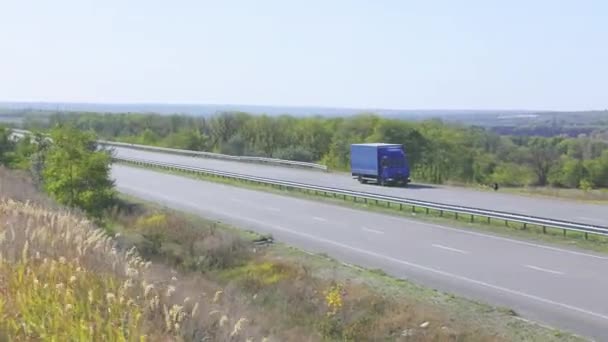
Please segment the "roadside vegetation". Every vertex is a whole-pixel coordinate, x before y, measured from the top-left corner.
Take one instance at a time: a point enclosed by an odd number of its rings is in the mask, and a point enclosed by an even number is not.
[[[516,193],[516,194],[539,197],[545,197],[563,199],[580,201],[593,203],[594,202],[605,204],[608,200],[608,188],[590,189],[585,190],[579,189],[567,188],[545,187],[539,187],[529,186],[531,187],[513,188],[503,188],[508,192]]]
[[[220,113],[211,117],[198,117],[178,115],[74,113],[55,113],[48,115],[44,121],[36,121],[34,117],[25,121],[25,128],[44,128],[68,122],[80,129],[96,132],[102,138],[133,143],[241,155],[263,156],[294,160],[320,162],[335,170],[347,170],[349,163],[349,147],[351,143],[370,142],[404,143],[412,168],[412,178],[417,182],[473,184],[490,184],[496,182],[505,187],[520,187],[529,186],[580,189],[584,192],[597,188],[608,188],[608,143],[602,134],[582,134],[577,137],[555,136],[551,137],[499,135],[486,128],[445,123],[440,120],[412,121],[385,118],[371,114],[364,114],[352,117],[325,118],[321,117],[255,116],[244,113]]]
[[[117,196],[109,179],[107,154],[94,148],[93,137],[65,125],[52,132],[53,141],[66,141],[51,145],[31,141],[29,158],[22,158],[17,151],[22,143],[7,142],[1,155],[3,162],[23,170],[0,169],[0,340],[84,340],[267,341],[336,341],[353,340],[453,341],[578,340],[574,337],[520,320],[510,311],[468,301],[391,278],[383,274],[345,266],[321,256],[312,256],[273,242],[271,237],[248,233],[213,222]],[[63,168],[56,166],[58,155],[64,158]],[[27,161],[28,168],[16,160]]]

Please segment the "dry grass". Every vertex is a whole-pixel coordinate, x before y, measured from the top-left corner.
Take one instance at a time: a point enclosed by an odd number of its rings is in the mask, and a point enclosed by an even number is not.
[[[181,215],[177,215],[169,211],[157,210],[147,210],[139,206],[128,206],[123,205],[115,207],[108,215],[112,224],[111,230],[119,231],[122,235],[119,239],[122,246],[127,246],[135,245],[143,257],[170,265],[184,271],[207,271],[213,269],[223,269],[238,266],[248,258],[251,253],[250,245],[238,235],[219,228],[217,224],[213,222],[203,225],[197,224]]]
[[[224,284],[250,295],[254,304],[264,310],[265,314],[273,318],[276,328],[285,331],[290,331],[289,340],[298,341],[298,336],[310,336],[314,340],[351,341],[379,341],[383,340],[402,341],[499,341],[504,340],[491,332],[458,319],[452,319],[438,308],[405,296],[397,297],[388,296],[360,283],[348,281],[338,281],[314,275],[306,264],[289,258],[277,258],[262,254],[241,267],[218,272]],[[311,330],[316,334],[311,336]]]
[[[580,189],[570,189],[546,187],[527,187],[525,188],[507,188],[506,191],[527,195],[535,196],[550,197],[568,200],[572,200],[594,202],[604,203],[608,202],[608,189],[594,189],[585,191]]]
[[[1,165],[0,166],[0,198],[10,198],[14,200],[24,202],[26,201],[43,205],[47,207],[56,207],[53,201],[39,191],[34,184],[31,178],[27,173],[22,171],[10,170]]]
[[[152,340],[199,340],[205,337],[215,340],[228,337],[235,330],[228,325],[235,325],[240,318],[231,315],[220,324],[221,317],[228,314],[238,314],[230,304],[219,305],[198,288],[214,290],[212,284],[205,284],[202,280],[178,282],[175,274],[163,267],[151,267],[132,250],[120,252],[112,239],[86,221],[67,213],[46,210],[42,207],[9,200],[0,200],[0,290],[3,294],[0,304],[0,332],[6,338],[29,339],[46,339],[52,337],[63,341],[77,336],[83,340],[139,340],[143,335]],[[241,331],[233,334],[236,341],[244,332],[250,337],[250,332],[241,322]],[[215,310],[223,314],[219,318],[208,314]]]

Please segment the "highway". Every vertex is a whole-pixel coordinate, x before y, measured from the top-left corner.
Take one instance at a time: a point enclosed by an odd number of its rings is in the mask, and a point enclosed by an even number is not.
[[[114,148],[117,156],[176,163],[184,165],[201,167],[223,171],[235,172],[249,175],[337,188],[374,193],[435,202],[446,204],[466,206],[490,210],[497,210],[520,214],[551,218],[597,225],[608,225],[608,206],[555,199],[539,198],[518,195],[498,192],[490,192],[461,188],[441,186],[421,186],[414,184],[407,188],[389,188],[372,185],[360,184],[349,176],[344,174],[328,173],[312,170],[299,169],[213,159],[192,157],[164,153],[160,153],[124,148]]]
[[[323,252],[341,261],[371,268],[380,268],[392,275],[412,280],[423,285],[496,305],[512,308],[523,317],[600,340],[608,340],[608,256],[572,249],[561,248],[459,229],[388,215],[356,210],[334,205],[192,179],[159,172],[115,164],[111,170],[119,191],[162,204],[263,233],[271,233],[278,240],[311,252]],[[197,163],[210,161],[182,157],[164,156],[171,160],[182,163],[187,160]],[[280,177],[291,172],[308,175],[304,172],[274,168],[276,173],[267,176]],[[138,158],[150,158],[149,154],[137,150]],[[249,170],[267,170],[260,166],[254,165]],[[315,173],[321,180],[330,175]],[[392,189],[396,191],[409,191],[405,189]]]

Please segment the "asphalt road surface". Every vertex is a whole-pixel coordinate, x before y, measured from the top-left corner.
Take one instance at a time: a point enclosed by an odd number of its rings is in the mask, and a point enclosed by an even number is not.
[[[350,209],[335,205],[235,187],[120,165],[112,165],[112,174],[120,191],[142,198],[263,233],[272,233],[276,239],[311,252],[324,252],[341,261],[371,268],[379,268],[394,276],[406,278],[427,286],[493,304],[511,308],[524,317],[599,340],[608,340],[608,256],[578,250],[561,248],[448,227],[394,216]]]
[[[435,202],[522,214],[599,225],[608,225],[608,206],[555,199],[537,198],[497,192],[489,192],[463,188],[440,186],[427,186],[413,184],[406,188],[387,188],[369,184],[361,184],[347,175],[310,170],[238,162],[160,153],[124,148],[115,148],[117,156],[137,158],[195,166],[250,175],[304,183],[321,186],[335,187],[349,190],[360,191]]]

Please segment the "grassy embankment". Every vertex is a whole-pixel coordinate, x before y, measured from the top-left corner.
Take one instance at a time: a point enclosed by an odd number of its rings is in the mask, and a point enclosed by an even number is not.
[[[0,169],[0,256],[0,340],[139,340],[142,335],[149,340],[200,340],[205,337],[215,341],[298,341],[337,340],[472,341],[554,340],[573,341],[577,338],[520,320],[507,310],[494,308],[424,288],[371,271],[346,266],[321,256],[312,256],[280,244],[263,247],[255,243],[259,236],[213,222],[142,203],[123,203],[106,216],[106,229],[118,233],[114,238],[85,220],[77,213],[66,212],[38,193],[24,177]]]
[[[486,231],[505,236],[550,243],[559,245],[570,246],[601,252],[608,252],[608,237],[591,234],[585,235],[584,233],[569,231],[565,233],[562,229],[530,225],[523,226],[522,224],[512,222],[507,224],[503,221],[497,220],[488,220],[482,217],[474,217],[472,221],[469,215],[456,215],[417,207],[413,208],[408,206],[400,207],[394,204],[390,205],[386,202],[370,201],[366,203],[360,200],[356,202],[353,197],[332,197],[320,192],[305,192],[275,187],[233,179],[153,167],[145,167],[145,168],[171,174],[175,174],[206,181],[210,181],[252,189],[319,201],[361,209],[390,214],[438,224],[445,224],[455,228],[470,229]],[[126,163],[131,166],[138,167],[143,166]]]
[[[505,191],[518,194],[539,197],[544,197],[569,200],[573,200],[592,203],[604,204],[608,204],[608,189],[597,189],[587,190],[558,188],[544,187],[526,187],[522,188],[504,188]]]

